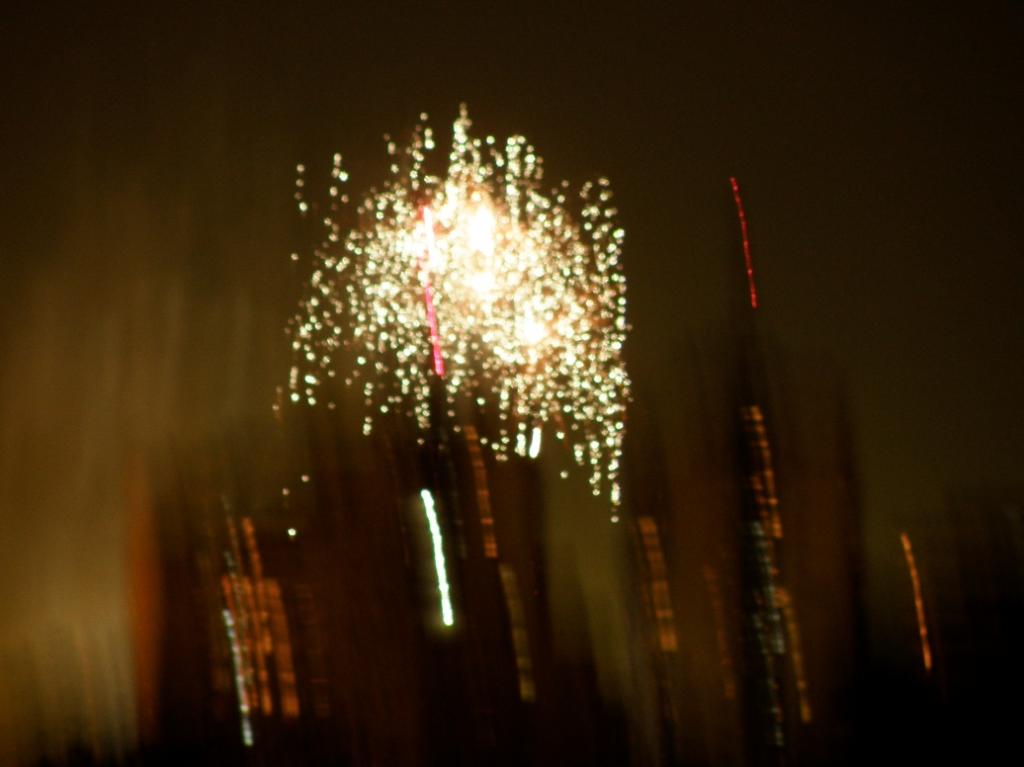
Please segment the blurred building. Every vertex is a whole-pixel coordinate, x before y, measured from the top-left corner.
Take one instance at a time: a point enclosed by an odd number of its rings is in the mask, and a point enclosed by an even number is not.
[[[679,406],[676,412],[655,413],[646,403],[655,399],[639,389],[631,412],[627,459],[630,503],[635,513],[638,571],[644,584],[652,674],[659,695],[665,758],[677,764],[839,764],[859,762],[857,735],[862,732],[866,642],[863,600],[862,513],[854,443],[842,377],[826,357],[787,350],[769,333],[771,304],[751,308],[745,276],[737,284],[733,325],[719,336],[697,340],[665,363]]]
[[[586,652],[571,658],[554,651],[556,627],[573,616],[552,620],[543,518],[546,502],[539,464],[524,457],[498,462],[470,418],[441,424],[423,440],[398,420],[362,437],[351,410],[288,408],[276,431],[236,435],[215,449],[192,450],[175,460],[175,472],[161,481],[155,502],[160,523],[153,590],[141,603],[161,615],[154,723],[144,739],[143,754],[157,763],[232,764],[522,764],[621,764],[628,760],[624,715],[600,695],[593,660]],[[277,444],[268,457],[259,446]],[[586,634],[583,605],[577,618]]]

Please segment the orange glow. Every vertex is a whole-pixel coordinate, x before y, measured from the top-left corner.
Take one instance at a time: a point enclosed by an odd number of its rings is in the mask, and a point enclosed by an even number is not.
[[[466,425],[465,430],[468,448],[472,465],[483,541],[484,554],[486,558],[497,559],[498,553],[494,524],[494,520],[491,510],[485,463],[479,445],[479,441],[476,429],[471,425]]]
[[[720,656],[720,666],[722,674],[724,696],[726,700],[734,700],[736,696],[736,683],[733,665],[730,653],[725,623],[725,613],[716,571],[710,565],[704,565],[703,572],[710,597],[715,627],[716,639]]]
[[[298,719],[300,710],[295,668],[287,615],[279,582],[265,575],[255,525],[250,517],[242,517],[239,524],[229,515],[225,521],[228,546],[222,551],[226,567],[220,578],[223,603],[221,613],[227,638],[237,697],[243,744],[251,747],[255,741],[255,715],[271,716],[278,712],[285,719]],[[276,694],[272,678],[277,675]],[[321,701],[315,700],[314,710]]]
[[[140,740],[147,743],[157,736],[157,709],[159,694],[159,672],[164,632],[163,617],[160,610],[160,596],[163,586],[159,562],[158,531],[148,479],[144,466],[139,460],[133,460],[126,470],[124,479],[128,548],[127,562],[130,573],[130,588],[131,622],[134,652],[133,661],[136,719]],[[83,652],[83,668],[89,669],[87,657]]]
[[[923,664],[926,672],[930,673],[932,666],[932,657],[920,581],[910,540],[906,532],[901,532],[900,537],[906,560],[913,588],[916,613],[921,643]]]
[[[252,627],[253,654],[256,660],[257,672],[256,677],[258,684],[260,705],[264,714],[269,715],[273,714],[273,704],[270,686],[270,677],[265,658],[271,649],[271,638],[267,626],[267,613],[264,601],[264,585],[262,571],[262,562],[256,541],[254,528],[251,518],[243,516],[242,525],[252,577],[244,579],[244,583]]]
[[[767,435],[763,414],[759,406],[754,405],[743,408],[744,422],[752,445],[757,449],[759,466],[755,469],[750,479],[762,524],[774,539],[782,538],[783,532],[776,488],[771,447]]]
[[[282,715],[287,719],[299,718],[300,706],[297,691],[296,679],[287,620],[283,604],[280,587],[276,579],[270,578],[266,582],[266,594],[269,613],[271,630],[274,636],[273,647],[279,685]]]
[[[517,577],[515,571],[507,564],[499,564],[499,570],[509,616],[514,651],[516,660],[520,698],[525,702],[531,702],[535,700],[536,695],[525,615],[519,593]]]
[[[667,570],[661,546],[657,525],[653,517],[641,516],[637,521],[642,538],[650,575],[649,582],[651,597],[658,634],[660,647],[665,652],[674,652],[678,650],[678,641],[674,625],[674,618],[667,576]]]

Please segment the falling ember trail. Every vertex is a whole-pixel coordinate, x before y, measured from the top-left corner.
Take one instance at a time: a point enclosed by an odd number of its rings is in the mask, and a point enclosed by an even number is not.
[[[426,245],[420,257],[419,266],[424,285],[424,297],[433,355],[434,370],[438,377],[444,377],[445,371],[437,319],[433,298],[433,289],[431,285],[428,269],[433,256],[434,246],[434,224],[432,215],[429,207],[423,207],[422,216],[426,239]]]
[[[932,666],[932,658],[921,588],[920,581],[909,537],[905,532],[901,532],[900,536],[913,588],[916,613],[922,649],[922,657],[925,671],[930,673]]]
[[[729,177],[740,224],[743,250],[748,284],[751,308],[755,310],[758,306],[758,301],[749,241],[747,222],[738,183],[735,177]]]

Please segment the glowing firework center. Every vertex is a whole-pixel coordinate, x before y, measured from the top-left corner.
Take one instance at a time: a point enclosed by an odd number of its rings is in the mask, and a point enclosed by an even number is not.
[[[449,183],[442,195],[422,206],[419,230],[410,245],[420,251],[419,274],[435,360],[435,373],[444,377],[445,343],[452,344],[453,373],[468,359],[485,360],[492,354],[500,365],[512,369],[500,371],[514,374],[524,367],[542,365],[559,341],[574,331],[575,324],[583,321],[581,309],[562,311],[555,293],[545,290],[542,282],[545,276],[544,251],[530,240],[530,234],[493,203],[486,191],[474,190],[464,200],[466,189]],[[463,332],[450,332],[439,338],[437,314],[441,303],[446,326],[453,323]],[[458,389],[457,372],[450,379]]]
[[[326,240],[320,248],[307,295],[291,328],[296,361],[290,376],[291,401],[315,404],[317,386],[336,375],[337,357],[345,349],[355,358],[343,376],[348,384],[360,382],[367,407],[363,432],[370,433],[376,415],[406,412],[424,429],[430,426],[431,386],[441,384],[449,408],[462,398],[496,415],[494,432],[481,438],[502,459],[514,450],[526,456],[527,435],[531,435],[531,457],[543,428],[570,445],[575,462],[590,467],[590,484],[596,496],[606,488],[614,508],[619,502],[618,477],[629,381],[621,355],[627,329],[625,283],[619,264],[624,233],[616,223],[607,180],[585,184],[570,206],[566,182],[552,191],[541,190],[542,161],[522,136],[510,137],[500,148],[492,136],[482,140],[469,137],[470,122],[464,108],[453,126],[453,139],[446,175],[429,175],[425,164],[435,144],[431,128],[419,125],[404,150],[389,142],[390,174],[382,189],[370,193],[357,208],[360,223],[343,235],[335,216],[346,198],[339,187],[348,178],[335,154]],[[297,182],[300,211],[307,212],[301,175]]]

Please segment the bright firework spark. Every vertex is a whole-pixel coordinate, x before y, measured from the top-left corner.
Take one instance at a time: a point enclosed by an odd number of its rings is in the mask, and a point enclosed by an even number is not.
[[[389,141],[390,175],[380,190],[372,191],[357,208],[360,223],[344,234],[335,216],[347,197],[340,190],[347,177],[338,154],[333,161],[330,215],[324,219],[327,237],[317,253],[308,293],[290,330],[296,359],[290,375],[291,401],[315,404],[318,385],[335,376],[339,355],[344,349],[356,359],[346,383],[360,382],[367,409],[363,431],[369,433],[376,417],[393,411],[410,415],[424,431],[431,425],[431,385],[440,384],[450,411],[460,400],[490,409],[496,416],[493,432],[480,438],[503,460],[513,449],[525,455],[527,437],[552,422],[556,438],[569,443],[575,462],[588,467],[593,494],[606,490],[614,508],[619,504],[620,461],[630,383],[621,354],[627,330],[625,284],[620,262],[624,231],[617,224],[607,179],[585,184],[572,202],[565,182],[551,192],[541,189],[542,160],[522,136],[509,137],[501,147],[490,135],[484,140],[470,137],[471,124],[464,107],[453,125],[452,147],[445,173],[433,176],[426,167],[435,143],[431,128],[418,125],[404,150]],[[301,213],[309,211],[300,174],[297,196]]]

